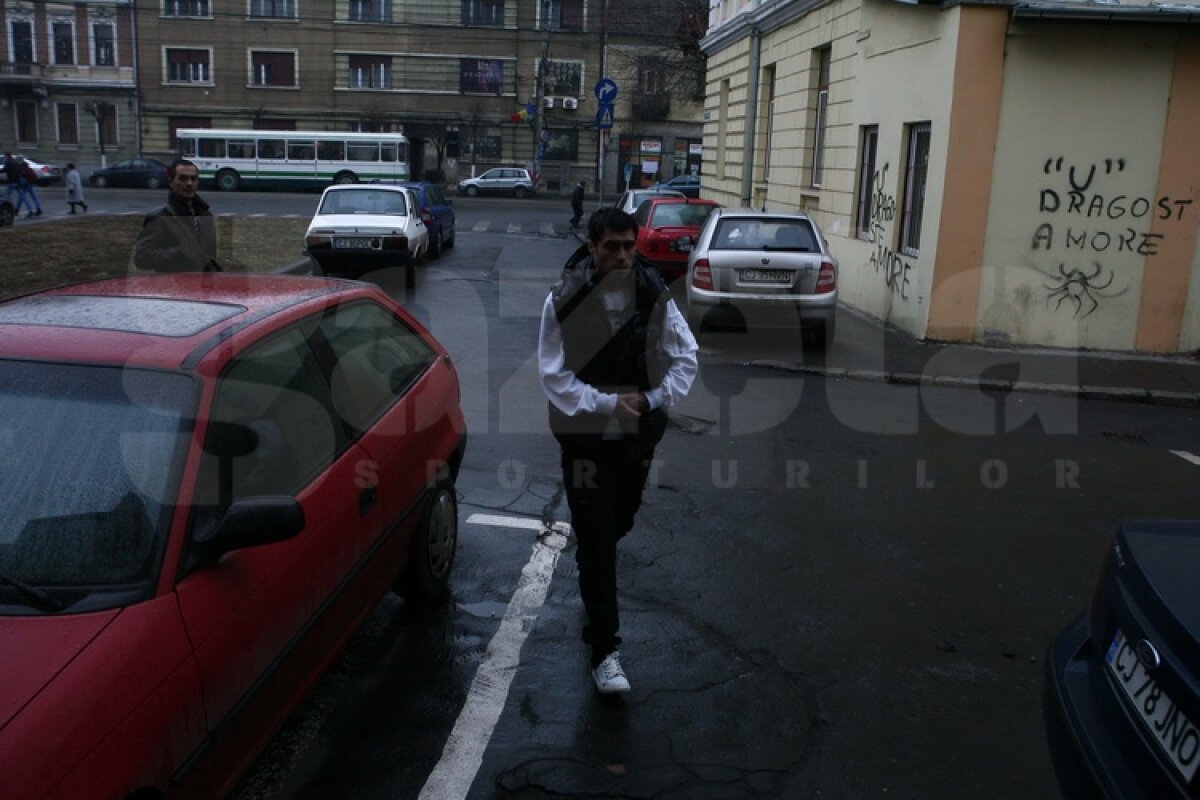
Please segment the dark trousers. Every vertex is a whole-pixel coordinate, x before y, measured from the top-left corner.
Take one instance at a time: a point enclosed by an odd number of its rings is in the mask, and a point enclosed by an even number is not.
[[[583,215],[583,206],[582,202],[578,203],[572,202],[572,206],[573,216],[571,222],[572,225],[578,225]]]
[[[654,448],[639,444],[635,437],[618,440],[603,440],[590,436],[570,436],[561,438],[563,478],[577,546],[576,554],[581,596],[588,620],[583,632],[583,640],[591,646],[593,667],[620,645],[616,571],[617,542],[632,529],[654,454]]]

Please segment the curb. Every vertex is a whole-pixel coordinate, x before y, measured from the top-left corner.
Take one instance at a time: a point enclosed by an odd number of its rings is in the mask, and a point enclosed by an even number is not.
[[[1011,392],[1061,396],[1178,407],[1200,407],[1200,393],[1182,392],[1124,387],[1100,387],[1096,386],[969,378],[816,366],[769,360],[752,360],[743,363],[748,366],[777,370],[818,377],[855,380],[903,385],[982,390],[991,393],[1006,393]]]

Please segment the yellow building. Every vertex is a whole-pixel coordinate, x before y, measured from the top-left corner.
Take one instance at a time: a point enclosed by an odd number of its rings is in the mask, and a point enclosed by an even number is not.
[[[841,300],[922,339],[1173,353],[1200,348],[1200,287],[1197,227],[1200,216],[1200,154],[1194,142],[1200,124],[1200,6],[1197,2],[1143,3],[1054,0],[983,5],[875,0],[737,0],[714,3],[702,49],[709,56],[704,135],[705,195],[725,204],[809,211],[820,223],[840,263]]]

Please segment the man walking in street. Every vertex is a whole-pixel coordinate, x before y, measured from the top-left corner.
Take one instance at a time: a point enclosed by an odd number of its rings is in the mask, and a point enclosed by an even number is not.
[[[584,182],[580,179],[572,192],[571,203],[573,214],[570,224],[573,229],[577,228],[583,215],[584,187]]]
[[[3,168],[8,182],[6,193],[6,199],[10,200],[13,192],[17,192],[17,201],[14,207],[14,215],[19,216],[22,206],[27,208],[27,218],[42,216],[42,209],[35,188],[36,176],[23,158],[16,157],[6,151]]]
[[[168,198],[165,206],[147,215],[134,247],[133,262],[138,269],[159,272],[222,271],[216,260],[217,246],[215,221],[208,204],[197,194],[199,174],[195,164],[185,159],[176,159],[168,168]]]
[[[576,539],[580,589],[587,619],[582,638],[591,648],[591,675],[599,693],[629,692],[630,684],[621,665],[616,570],[618,540],[632,529],[657,445],[667,428],[667,410],[686,396],[697,374],[697,343],[665,285],[652,268],[637,256],[634,249],[638,225],[633,217],[612,207],[594,212],[588,221],[588,241],[573,254],[544,302],[539,339],[539,371],[549,403],[550,426],[560,446],[563,480]]]

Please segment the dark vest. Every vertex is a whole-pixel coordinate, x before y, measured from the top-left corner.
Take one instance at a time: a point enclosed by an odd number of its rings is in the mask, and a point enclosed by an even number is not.
[[[565,366],[584,382],[604,392],[646,391],[661,384],[669,363],[661,347],[669,291],[656,272],[638,258],[630,275],[634,297],[634,309],[614,333],[592,270],[592,260],[585,247],[575,253],[564,268],[561,281],[551,289],[554,307],[562,334]],[[611,416],[603,414],[584,413],[569,417],[550,404],[550,427],[556,436],[599,436],[608,428]],[[627,423],[623,429],[627,437],[635,437],[640,443],[653,447],[665,431],[667,415],[661,408],[641,415],[636,426]]]

